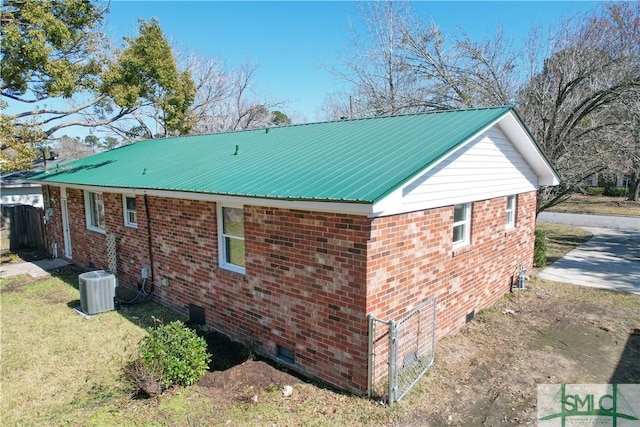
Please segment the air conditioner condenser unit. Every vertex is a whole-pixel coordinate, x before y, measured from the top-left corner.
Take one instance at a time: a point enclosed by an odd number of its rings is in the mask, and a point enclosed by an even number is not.
[[[80,274],[78,278],[79,282],[80,299],[82,311],[86,314],[91,315],[107,311],[113,311],[115,306],[114,301],[116,295],[117,279],[113,273],[103,270],[98,270]]]

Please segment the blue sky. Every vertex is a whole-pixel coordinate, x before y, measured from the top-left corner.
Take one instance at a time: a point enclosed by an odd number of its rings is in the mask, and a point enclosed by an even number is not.
[[[233,68],[246,61],[259,65],[255,81],[257,94],[268,99],[288,101],[282,110],[289,114],[300,114],[308,121],[320,120],[318,113],[326,94],[340,89],[344,85],[326,69],[338,63],[338,59],[349,45],[349,22],[359,22],[359,3],[330,1],[239,1],[233,2],[211,1],[112,1],[105,25],[106,32],[115,42],[121,42],[123,36],[136,36],[139,19],[157,18],[167,38],[175,45],[182,46],[201,55],[222,58]],[[474,38],[481,39],[493,35],[498,27],[502,27],[505,35],[520,41],[525,38],[532,24],[543,25],[553,24],[572,11],[584,11],[597,6],[596,2],[542,1],[531,2],[517,1],[423,1],[412,3],[411,7],[425,23],[431,18],[447,33],[460,26]]]

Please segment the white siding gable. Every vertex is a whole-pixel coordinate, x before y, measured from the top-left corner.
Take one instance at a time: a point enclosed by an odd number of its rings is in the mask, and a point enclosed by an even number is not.
[[[383,215],[420,210],[482,200],[537,190],[538,186],[538,177],[496,124],[495,125],[474,138],[438,163],[425,170],[405,185],[392,193],[374,206],[374,215]]]

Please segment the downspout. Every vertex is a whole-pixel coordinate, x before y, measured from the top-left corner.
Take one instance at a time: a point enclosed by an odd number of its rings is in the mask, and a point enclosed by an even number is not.
[[[155,283],[155,276],[154,267],[152,246],[151,223],[148,202],[148,197],[145,192],[144,197],[145,210],[147,222],[148,244],[148,250],[150,263],[151,275],[151,282],[152,290]]]
[[[44,247],[43,249],[46,254],[48,251],[48,237],[47,230],[49,221],[47,219],[47,209],[53,209],[51,201],[50,187],[47,183],[46,188],[47,192],[46,203],[43,203],[44,209],[44,218],[43,231]],[[55,254],[51,253],[57,258],[57,250]],[[44,192],[43,197],[44,199]]]

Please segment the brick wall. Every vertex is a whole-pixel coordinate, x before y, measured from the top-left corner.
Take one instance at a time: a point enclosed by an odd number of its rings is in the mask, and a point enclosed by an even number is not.
[[[367,271],[368,294],[367,299],[367,312],[385,320],[398,320],[429,297],[437,296],[437,339],[441,338],[459,329],[474,313],[495,303],[504,293],[509,292],[522,264],[530,271],[533,259],[536,192],[519,194],[517,201],[516,228],[505,231],[506,197],[472,203],[471,244],[456,251],[452,249],[453,206],[374,219],[371,228],[371,238],[368,249],[369,265]]]
[[[367,329],[365,309],[366,245],[369,233],[369,221],[366,217],[358,216],[255,207],[249,207],[245,215],[248,290],[250,297],[247,308],[254,312],[261,329],[253,329],[268,338],[269,352],[273,354],[275,343],[294,349],[298,362],[313,375],[329,383],[348,390],[361,393],[366,390],[367,356]]]
[[[245,206],[246,276],[218,269],[216,203],[154,197],[146,197],[149,210],[155,283],[154,299],[187,316],[189,303],[204,308],[208,325],[253,346],[256,351],[274,359],[278,346],[295,351],[295,369],[338,387],[360,393],[366,389],[367,331],[365,307],[366,246],[370,222],[366,217]],[[107,269],[106,234],[116,234],[119,284],[133,286],[141,281],[140,267],[150,267],[145,199],[142,195],[136,198],[138,229],[124,226],[122,194],[103,193],[106,221],[105,234],[86,229],[83,190],[67,189],[74,263],[99,269]],[[59,214],[48,226],[51,239],[56,239],[62,249],[62,229]],[[163,278],[169,279],[169,286],[162,286]]]
[[[535,215],[535,192],[518,196],[517,227],[509,232],[504,229],[506,197],[473,203],[471,246],[453,253],[451,246],[453,207],[372,219],[361,216],[248,206],[244,210],[246,259],[246,275],[241,275],[218,268],[216,203],[210,202],[136,196],[138,228],[124,227],[122,194],[104,193],[106,232],[116,234],[119,282],[123,285],[136,285],[140,280],[140,267],[150,267],[145,199],[149,210],[155,283],[154,299],[186,316],[190,303],[204,308],[208,325],[252,346],[266,356],[275,357],[278,345],[295,353],[295,369],[340,388],[359,393],[365,392],[367,384],[367,313],[385,319],[397,319],[428,297],[438,296],[438,338],[451,333],[464,324],[467,314],[490,305],[510,289],[510,283],[521,264],[531,269]],[[67,189],[74,261],[87,267],[91,262],[96,268],[108,268],[105,235],[86,229],[83,191]],[[62,248],[62,232],[59,213],[47,227],[49,239],[56,239]],[[168,279],[169,286],[162,286],[163,278]]]
[[[257,351],[271,358],[275,358],[278,345],[295,353],[295,369],[338,387],[361,393],[366,389],[367,327],[364,313],[365,251],[368,234],[368,220],[362,217],[249,206],[244,207],[246,274],[241,275],[218,268],[218,255],[216,205],[212,203],[149,197],[149,203],[152,228],[153,252],[157,285],[164,276],[170,280],[169,287],[156,286],[156,297],[162,303],[186,315],[189,303],[204,308],[208,325],[252,346]]]

